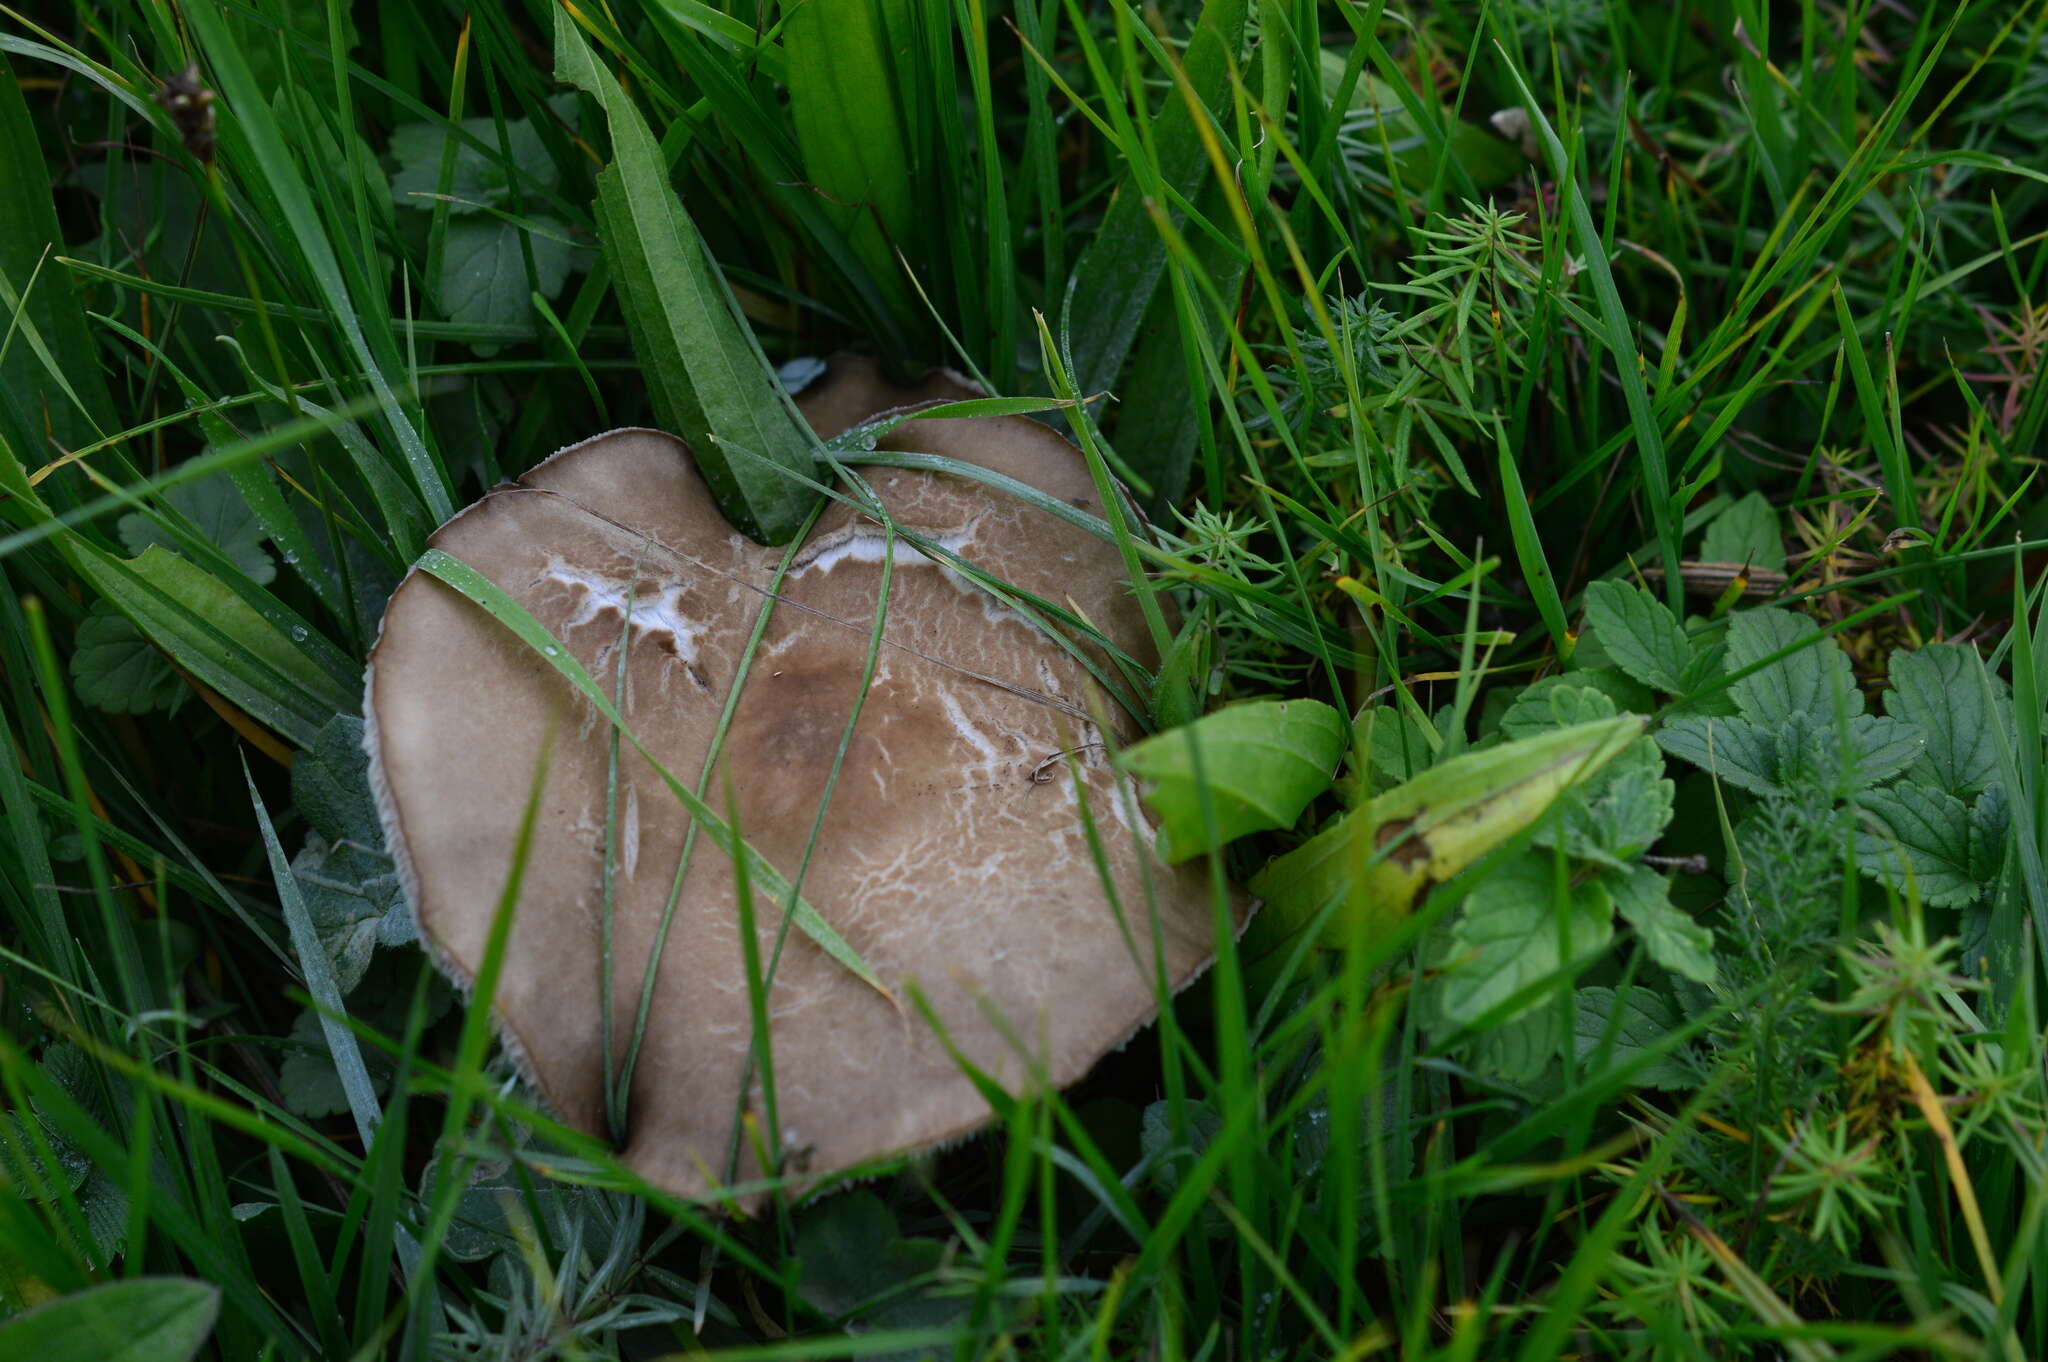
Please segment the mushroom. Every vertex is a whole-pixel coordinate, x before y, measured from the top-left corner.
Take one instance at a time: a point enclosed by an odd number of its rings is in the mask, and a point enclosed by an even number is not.
[[[1159,978],[1177,990],[1208,964],[1216,929],[1206,874],[1159,861],[1144,814],[1117,784],[1091,714],[1127,742],[1137,729],[1105,705],[1082,663],[1023,615],[898,537],[882,647],[800,891],[890,991],[876,989],[798,930],[788,931],[767,1001],[781,1149],[772,1157],[735,1133],[743,1080],[755,1121],[764,1120],[732,860],[696,838],[658,963],[644,1042],[612,1131],[600,1013],[607,808],[614,813],[612,1036],[624,1052],[691,820],[649,764],[621,743],[614,805],[608,797],[612,727],[549,663],[443,581],[416,568],[392,596],[369,664],[366,739],[385,829],[424,939],[440,967],[465,986],[479,970],[545,734],[554,747],[494,1005],[500,1034],[545,1102],[569,1124],[614,1139],[625,1161],[653,1185],[692,1199],[777,1172],[795,1184],[962,1137],[990,1119],[989,1103],[948,1049],[1011,1090],[1073,1082],[1154,1016]],[[733,807],[739,833],[785,877],[795,878],[867,663],[886,538],[882,525],[835,501],[796,552],[778,593],[770,588],[785,551],[752,544],[724,522],[680,439],[626,428],[571,446],[457,514],[430,540],[510,593],[586,666],[651,754],[684,783],[698,780],[760,611],[771,610],[706,793],[713,808]],[[945,547],[993,577],[1073,611],[1143,666],[1157,661],[1113,546],[969,477],[878,467],[866,479],[899,528]],[[1020,416],[912,419],[881,444],[972,462],[1099,514],[1095,488],[1079,453],[1050,429]],[[885,410],[980,395],[945,372],[908,391],[887,385],[871,362],[841,359],[799,399],[799,410],[825,438]],[[764,962],[781,924],[781,902],[755,893],[755,929]],[[1082,801],[1097,825],[1113,903],[1087,838]],[[938,1027],[906,1002],[913,984]]]

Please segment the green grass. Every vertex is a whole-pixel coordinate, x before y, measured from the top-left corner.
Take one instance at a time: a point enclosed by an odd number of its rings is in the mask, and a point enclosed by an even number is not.
[[[166,1314],[157,1354],[247,1358],[821,1357],[2024,1358],[2048,1355],[2048,1018],[2047,559],[2039,448],[2048,420],[2048,5],[1462,0],[1169,4],[820,0],[794,11],[668,0],[637,7],[111,3],[0,11],[0,701],[13,760],[0,762],[0,1342],[28,1307],[132,1278],[197,1278],[219,1295],[124,1286]],[[992,1098],[989,1133],[846,1190],[735,1221],[663,1195],[508,1081],[483,1008],[454,997],[414,944],[355,759],[362,664],[389,592],[448,514],[562,446],[616,424],[723,434],[729,513],[787,539],[832,470],[921,460],[834,445],[818,465],[761,367],[849,346],[908,376],[942,362],[1035,410],[1083,450],[1110,518],[1052,508],[1117,545],[1162,664],[1082,650],[1107,691],[1161,729],[1247,697],[1312,698],[1357,719],[1352,756],[1296,826],[1234,841],[1208,864],[1240,884],[1362,802],[1492,743],[1633,710],[1658,734],[1414,907],[1361,920],[1332,898],[1286,907],[1328,930],[1262,954],[1254,933],[1078,1088]],[[748,865],[742,903],[820,938],[798,866]],[[1773,610],[1687,591],[1685,565],[1709,561],[1784,583]],[[735,837],[707,769],[668,776],[720,855]],[[158,96],[190,62],[211,126]],[[1219,791],[1193,755],[1194,826],[1220,827]],[[1957,758],[1886,755],[1896,720]],[[1086,632],[1063,601],[1015,600],[1046,627]],[[1767,770],[1731,743],[1746,723],[1776,746]],[[753,962],[754,1014],[765,1017],[773,960]],[[522,908],[509,865],[496,948]]]

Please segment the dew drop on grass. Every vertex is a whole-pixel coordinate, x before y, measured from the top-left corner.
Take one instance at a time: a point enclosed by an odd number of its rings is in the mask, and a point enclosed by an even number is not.
[[[290,634],[294,641],[299,642],[304,642],[308,636],[308,629],[302,625],[295,625],[291,627]]]

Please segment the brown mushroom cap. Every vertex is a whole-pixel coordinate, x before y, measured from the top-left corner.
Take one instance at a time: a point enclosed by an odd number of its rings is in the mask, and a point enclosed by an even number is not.
[[[1075,782],[1063,760],[1031,779],[1046,758],[1100,738],[1085,719],[1093,683],[1074,657],[984,591],[899,540],[878,665],[802,887],[804,896],[900,999],[914,980],[953,1046],[1009,1088],[1073,1082],[1155,1013],[1152,902],[1173,988],[1199,973],[1213,949],[1211,898],[1202,872],[1160,864],[1098,745],[1074,756],[1127,924],[1119,924],[1087,843]],[[795,876],[866,662],[884,542],[882,527],[834,503],[798,551],[777,603],[767,593],[783,551],[751,544],[723,520],[681,441],[651,430],[618,430],[571,447],[461,512],[431,539],[523,603],[610,693],[626,666],[624,719],[670,773],[696,782],[759,611],[773,605],[707,796],[722,811],[729,779],[743,835],[785,876]],[[599,971],[610,725],[547,662],[437,578],[415,570],[394,593],[370,662],[367,741],[387,831],[425,939],[443,967],[466,984],[480,964],[544,733],[554,733],[554,754],[494,1008],[503,1034],[556,1114],[592,1134],[605,1130]],[[784,1171],[811,1178],[964,1135],[991,1116],[986,1102],[915,1009],[897,1006],[792,929],[768,997]],[[732,862],[699,837],[680,893],[627,1103],[622,1155],[654,1185],[698,1198],[722,1186],[752,1035]],[[1075,610],[1146,666],[1155,657],[1115,548],[1058,519],[959,476],[877,467],[866,478],[899,525],[946,546],[999,580]],[[613,1010],[617,1052],[632,1034],[647,962],[680,857],[689,817],[647,763],[622,744],[617,789]],[[1021,417],[913,420],[882,444],[972,461],[1096,512],[1096,491],[1076,450],[1047,428]],[[824,437],[886,409],[978,394],[943,374],[910,391],[887,386],[870,363],[839,359],[798,404]],[[756,930],[766,959],[782,905],[756,892]],[[754,1150],[742,1140],[736,1180],[762,1175]]]

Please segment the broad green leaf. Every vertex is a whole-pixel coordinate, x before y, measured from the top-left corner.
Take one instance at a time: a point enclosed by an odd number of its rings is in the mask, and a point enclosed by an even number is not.
[[[1667,998],[1641,985],[1622,992],[1599,985],[1578,988],[1574,1032],[1575,1053],[1583,1065],[1604,1053],[1609,1067],[1619,1067],[1655,1045],[1680,1026],[1679,1014]],[[1635,1085],[1668,1089],[1689,1089],[1699,1080],[1678,1053],[1662,1055],[1633,1076]]]
[[[0,1357],[48,1362],[183,1362],[195,1356],[211,1332],[219,1307],[219,1289],[204,1282],[181,1278],[140,1277],[74,1292],[0,1324]]]
[[[298,745],[312,742],[320,726],[335,713],[354,709],[360,698],[305,655],[292,640],[233,591],[199,567],[155,545],[134,561],[115,558],[76,538],[58,541],[75,568],[177,665]]]
[[[1712,932],[1671,903],[1667,877],[1648,866],[1637,864],[1602,877],[1622,918],[1632,926],[1650,957],[1665,969],[1701,984],[1713,984],[1716,974]]]
[[[80,699],[107,712],[140,714],[159,709],[171,710],[190,692],[160,654],[126,617],[103,601],[96,602],[78,630],[69,668]]]
[[[815,494],[790,474],[810,476],[818,444],[785,395],[691,218],[674,195],[666,157],[639,111],[614,77],[594,58],[566,7],[556,8],[554,26],[557,78],[588,90],[608,114],[615,159],[598,177],[597,217],[604,249],[660,424],[690,443],[696,465],[729,522],[762,543],[785,543],[804,522]]]
[[[1848,794],[1894,776],[1917,760],[1924,746],[1916,728],[1902,720],[1859,714],[1841,728],[1832,717],[1818,717],[1798,709],[1774,723],[1683,714],[1669,719],[1656,738],[1665,751],[1710,771],[1728,783],[1758,794],[1780,794],[1809,783]]]
[[[1188,860],[1254,831],[1291,826],[1311,800],[1327,788],[1349,742],[1349,727],[1342,713],[1315,700],[1243,702],[1140,742],[1120,754],[1121,767],[1149,783],[1144,800],[1160,818],[1159,851],[1170,864]],[[1214,827],[1204,819],[1205,801]]]
[[[278,1067],[279,1094],[285,1109],[298,1116],[314,1120],[350,1113],[350,1098],[328,1046],[320,1015],[308,1009],[298,1014],[285,1043],[289,1048]],[[362,1057],[371,1092],[380,1100],[389,1092],[393,1064],[382,1050],[365,1046]]]
[[[1733,683],[1730,689],[1744,717],[1770,724],[1796,711],[1832,723],[1840,708],[1851,716],[1860,715],[1865,707],[1848,659],[1833,639],[1821,638],[1818,626],[1811,618],[1782,609],[1763,608],[1746,612],[1731,619],[1727,637],[1727,668],[1737,672],[1781,650],[1799,645],[1798,650]]]
[[[530,232],[494,216],[449,222],[435,292],[447,319],[457,323],[519,327],[530,333],[534,326],[531,294],[536,291],[550,300],[560,291],[574,261],[575,249],[557,238],[563,229],[554,220],[540,216],[527,219],[535,229]],[[533,286],[529,285],[521,243],[522,235],[529,242],[534,268]]]
[[[1336,946],[1404,916],[1425,890],[1454,876],[1528,828],[1561,795],[1594,775],[1643,735],[1643,720],[1630,716],[1574,726],[1460,755],[1374,798],[1293,851],[1269,864],[1249,885],[1266,903],[1247,936],[1253,956],[1279,947],[1333,904],[1342,904],[1324,929],[1323,940]]]
[[[1694,655],[1680,676],[1680,696],[1691,695],[1721,680],[1726,674],[1726,649],[1716,632],[1716,641],[1693,640]],[[1727,687],[1717,688],[1675,706],[1671,712],[1718,717],[1735,717],[1740,711]]]
[[[1865,874],[1891,884],[1898,891],[1933,906],[1955,907],[1970,903],[1977,897],[1981,886],[1972,872],[1971,811],[1955,795],[1909,782],[1860,795],[1859,803],[1881,826],[1876,830],[1860,826],[1857,835],[1857,862]]]
[[[1703,535],[1700,556],[1706,562],[1744,564],[1770,572],[1783,572],[1786,560],[1778,514],[1761,493],[1752,491],[1732,504],[1708,525]]]
[[[440,550],[430,550],[419,559],[416,567],[438,578],[484,610],[573,685],[596,710],[647,763],[689,813],[713,845],[734,861],[744,855],[749,879],[776,901],[792,903],[793,923],[830,956],[894,1004],[895,997],[856,953],[806,899],[792,894],[786,878],[738,836],[708,804],[657,760],[620,715],[605,690],[597,685],[578,659],[518,602],[471,566]]]
[[[163,497],[189,524],[193,530],[218,550],[255,585],[266,585],[275,577],[275,565],[263,546],[266,533],[231,479],[221,474],[172,487]],[[131,556],[139,556],[154,543],[175,552],[177,541],[149,516],[138,512],[121,516],[117,529]]]
[[[1560,924],[1553,903],[1552,867],[1547,857],[1527,854],[1504,865],[1468,896],[1453,927],[1440,980],[1438,1004],[1446,1020],[1469,1025],[1522,990],[1556,972],[1566,960],[1562,946],[1567,927],[1571,960],[1603,947],[1611,939],[1613,900],[1598,880],[1568,891],[1569,924]],[[1546,1001],[1539,999],[1524,1004],[1512,1016]]]
[[[1640,586],[1620,581],[1597,581],[1586,587],[1585,610],[1599,642],[1616,664],[1637,680],[1667,694],[1682,693],[1694,650],[1681,625],[1669,610]]]
[[[1914,769],[1914,777],[1956,796],[1969,796],[1983,789],[1998,777],[1998,734],[2013,734],[2013,716],[2006,682],[1987,671],[1973,649],[1956,644],[1931,644],[1914,651],[1896,650],[1887,664],[1891,685],[1884,697],[1886,713],[1914,724],[1927,743]],[[1978,679],[1981,670],[1989,684],[1989,701]]]

